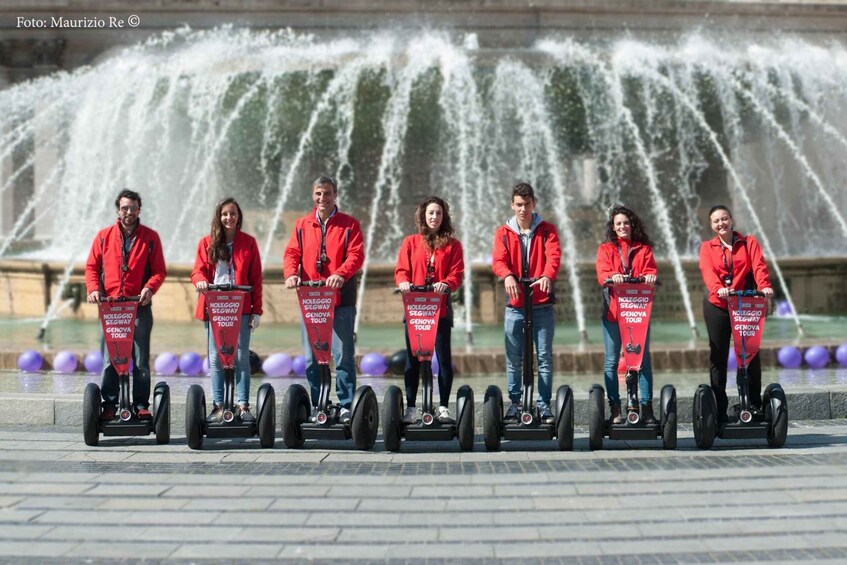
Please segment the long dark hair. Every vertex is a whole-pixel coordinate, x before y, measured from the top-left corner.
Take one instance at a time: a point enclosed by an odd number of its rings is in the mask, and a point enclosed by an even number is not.
[[[418,206],[415,213],[415,223],[418,230],[430,248],[434,250],[446,244],[453,237],[454,231],[451,221],[449,210],[449,206],[445,200],[435,196],[429,196],[422,201]],[[427,226],[425,216],[427,207],[433,203],[439,205],[443,211],[442,223],[437,231],[433,231]]]
[[[208,247],[209,264],[215,264],[219,261],[231,261],[231,255],[230,250],[227,244],[225,230],[221,221],[221,216],[223,207],[229,204],[234,204],[237,210],[238,216],[236,227],[236,232],[241,230],[243,219],[242,211],[237,201],[233,197],[229,197],[222,200],[216,205],[211,224],[209,248]]]
[[[618,239],[617,235],[614,229],[614,219],[616,215],[623,214],[629,219],[631,226],[631,241],[653,246],[651,242],[644,226],[639,217],[630,209],[622,205],[615,205],[610,209],[606,229],[606,234],[605,241],[610,242],[617,243]]]

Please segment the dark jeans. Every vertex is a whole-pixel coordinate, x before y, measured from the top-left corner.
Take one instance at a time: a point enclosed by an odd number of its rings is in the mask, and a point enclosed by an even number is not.
[[[710,349],[710,375],[711,385],[717,401],[717,413],[719,418],[723,418],[727,411],[728,403],[726,391],[727,369],[732,333],[729,312],[712,304],[704,298],[704,317],[709,337]],[[749,399],[752,406],[761,407],[761,369],[760,358],[758,354],[750,362],[747,372],[748,376]],[[737,371],[737,382],[743,380],[744,369],[740,366]]]
[[[133,349],[132,356],[133,365],[132,400],[134,406],[145,409],[149,407],[150,385],[150,371],[149,364],[150,340],[153,324],[152,310],[150,306],[139,306],[136,317]],[[119,381],[117,372],[111,364],[110,356],[104,344],[103,351],[103,365],[101,393],[103,400],[103,406],[117,406],[119,399]]]
[[[354,333],[356,310],[354,306],[340,306],[335,309],[331,350],[332,358],[335,364],[336,374],[336,390],[340,406],[350,408],[356,386],[356,374]],[[314,358],[305,324],[301,322],[301,335],[306,363],[306,374],[310,387],[311,402],[314,407],[318,404],[320,393],[320,367]]]
[[[440,406],[448,407],[453,379],[452,356],[450,343],[451,339],[452,324],[448,317],[439,318],[436,337],[435,351],[439,364],[438,384],[439,388]],[[404,377],[407,402],[407,406],[415,407],[420,376],[420,361],[414,356],[407,328],[405,333],[407,358]]]

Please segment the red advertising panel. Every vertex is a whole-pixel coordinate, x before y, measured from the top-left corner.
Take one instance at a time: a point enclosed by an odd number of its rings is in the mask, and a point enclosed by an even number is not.
[[[333,288],[325,287],[317,287],[301,286],[297,288],[297,292],[305,327],[315,360],[320,364],[328,365],[330,361],[334,316],[334,311],[337,300],[338,290]]]
[[[759,351],[764,327],[764,321],[768,303],[765,297],[730,296],[728,301],[734,346],[738,367],[744,368],[748,367],[750,362]]]
[[[106,346],[110,361],[119,374],[128,374],[132,357],[133,341],[136,315],[138,306],[138,302],[101,302],[99,306],[100,316]]]
[[[420,361],[431,361],[435,345],[442,295],[434,292],[420,292],[412,291],[403,295],[403,299],[406,318],[406,324],[413,353]]]
[[[627,369],[640,369],[646,344],[646,338],[649,326],[654,289],[646,284],[621,283],[614,286],[618,310],[618,321],[623,347],[623,356]]]
[[[216,291],[210,290],[205,292],[208,317],[221,364],[227,370],[235,367],[237,349],[244,301],[246,293],[242,291]]]

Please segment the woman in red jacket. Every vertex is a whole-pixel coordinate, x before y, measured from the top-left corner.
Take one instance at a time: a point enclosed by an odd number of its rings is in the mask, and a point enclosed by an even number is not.
[[[598,248],[596,266],[598,281],[603,288],[604,308],[602,323],[605,351],[604,377],[611,413],[611,421],[616,424],[623,423],[617,371],[622,342],[618,321],[615,294],[615,285],[624,282],[624,277],[643,277],[648,285],[654,286],[657,278],[657,269],[651,243],[642,222],[633,211],[619,204],[610,210],[605,240]],[[639,380],[640,408],[642,419],[645,424],[655,424],[652,405],[652,368],[649,347],[649,328],[645,340]],[[609,278],[612,282],[610,287],[604,284]]]
[[[768,271],[759,242],[751,235],[745,236],[733,230],[733,221],[730,211],[725,205],[713,206],[709,213],[710,226],[718,236],[701,244],[699,259],[699,265],[706,288],[704,300],[704,317],[710,341],[710,374],[711,386],[716,398],[719,422],[726,422],[728,401],[726,393],[727,367],[732,333],[727,301],[730,290],[753,290],[757,288],[769,299],[773,294]],[[761,368],[759,356],[757,354],[750,362],[748,368],[750,402],[755,412],[761,409]]]
[[[453,322],[448,293],[457,291],[463,282],[464,268],[462,245],[453,236],[454,231],[451,222],[448,204],[441,198],[430,196],[420,203],[415,214],[415,222],[419,233],[406,237],[401,246],[395,271],[395,283],[403,293],[407,293],[412,285],[418,286],[432,284],[435,292],[443,294],[435,346],[435,351],[440,367],[438,378],[440,401],[438,420],[444,422],[451,422],[448,407],[453,378],[452,358],[450,341]],[[405,371],[405,385],[407,406],[403,419],[405,423],[415,423],[418,418],[416,403],[420,363],[412,353],[408,331],[406,333],[407,361]]]
[[[208,341],[209,361],[212,383],[213,408],[208,421],[220,421],[222,417],[224,378],[213,335],[210,329],[206,309],[205,291],[209,284],[221,284],[248,285],[253,287],[252,292],[247,295],[242,313],[236,362],[236,383],[237,401],[240,406],[240,417],[243,422],[255,421],[249,406],[250,379],[249,346],[251,332],[258,327],[262,310],[262,271],[258,247],[255,238],[241,231],[243,219],[242,210],[234,198],[226,198],[217,204],[211,225],[211,233],[200,240],[191,277],[192,282],[200,293],[197,304],[195,316],[206,323]]]

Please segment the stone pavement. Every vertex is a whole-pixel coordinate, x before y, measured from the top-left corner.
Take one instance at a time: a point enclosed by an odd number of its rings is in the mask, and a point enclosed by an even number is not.
[[[479,435],[473,453],[460,453],[456,443],[404,443],[400,453],[386,453],[380,441],[373,452],[356,452],[345,442],[313,443],[299,451],[287,450],[279,439],[275,449],[261,450],[257,440],[208,440],[202,453],[189,451],[181,434],[169,445],[157,446],[152,438],[102,438],[98,448],[84,446],[79,428],[0,426],[0,562],[50,563],[131,561],[238,562],[249,560],[350,560],[428,562],[498,560],[581,563],[766,562],[847,561],[847,420],[792,422],[786,449],[770,450],[758,441],[717,441],[713,451],[696,450],[689,426],[681,426],[678,451],[659,450],[656,442],[607,442],[605,451],[587,452],[586,430],[578,429],[575,452],[557,452],[553,442],[505,443],[502,453],[486,453]]]

